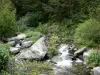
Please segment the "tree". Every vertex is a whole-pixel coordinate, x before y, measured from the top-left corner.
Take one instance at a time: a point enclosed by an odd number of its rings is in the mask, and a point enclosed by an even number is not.
[[[15,9],[14,11],[11,7],[11,3],[10,5],[11,2],[8,0],[0,0],[2,2],[1,7],[2,5],[0,13],[0,40],[4,40],[9,37],[13,35],[16,31],[17,27],[16,29],[16,20]],[[4,3],[7,2],[9,3]]]

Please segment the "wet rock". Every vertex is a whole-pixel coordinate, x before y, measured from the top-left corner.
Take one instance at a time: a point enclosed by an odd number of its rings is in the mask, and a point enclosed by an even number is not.
[[[87,47],[84,47],[78,50],[73,54],[77,57],[79,57],[81,54],[82,56],[84,52],[89,50],[88,49]]]
[[[51,58],[50,62],[57,63],[58,61],[62,61],[62,59],[58,56],[53,56],[55,57]]]
[[[81,59],[77,58],[76,57],[75,63],[83,63],[83,61]]]

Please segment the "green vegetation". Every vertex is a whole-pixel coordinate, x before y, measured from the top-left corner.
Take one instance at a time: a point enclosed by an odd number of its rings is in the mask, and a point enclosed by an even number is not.
[[[3,4],[1,5],[5,7],[2,7],[1,11],[0,12],[0,40],[3,40],[13,35],[13,33],[14,35],[17,30],[16,29],[17,26],[16,25],[16,15],[15,17],[16,13],[15,15],[15,10],[11,11],[13,9],[8,8],[10,7],[10,5],[8,1],[8,5],[3,5]],[[1,1],[4,2],[4,0]]]
[[[88,64],[93,67],[98,66],[100,66],[100,51],[98,50],[96,50],[86,59],[87,63]]]
[[[89,19],[91,20],[88,20],[81,24],[80,23],[77,29],[76,28],[75,38],[75,42],[80,45],[92,46],[96,47],[94,46],[99,46],[100,42],[100,38],[99,40],[100,36],[100,22],[99,22],[94,19]]]
[[[8,66],[6,70],[10,75],[39,75],[45,73],[49,75],[53,75],[53,71],[51,67],[52,65],[53,64],[49,63],[39,61],[35,61],[31,62],[27,60],[28,61],[23,61],[23,64],[19,63],[17,63],[13,60],[16,58],[12,57],[11,56],[9,63],[8,61]]]
[[[27,41],[31,41],[29,40],[33,41],[34,44],[38,39],[39,39],[42,34],[40,32],[36,32],[31,30],[27,30],[22,33],[25,33],[28,37],[24,39]]]
[[[72,43],[79,47],[85,46],[93,48],[100,48],[100,0],[0,0],[0,43],[3,42],[3,43],[8,42],[7,39],[19,33],[25,33],[27,36],[28,37],[24,39],[27,41],[33,41],[34,44],[42,35],[44,35],[48,37],[50,46],[47,55],[50,59],[51,58],[58,53],[57,50],[58,45],[64,43]],[[48,73],[52,75],[51,64],[50,64],[43,62],[35,62],[37,61],[32,62],[26,61],[23,63],[24,65],[15,64],[15,62],[8,62],[9,50],[8,46],[1,44],[0,45],[0,70],[3,70],[6,66],[7,61],[8,63],[8,69],[1,72],[5,74],[6,75],[10,75],[7,73],[10,73],[12,75],[38,75],[41,73]],[[95,52],[88,58],[87,64],[94,66],[100,65],[99,60],[100,54]],[[87,68],[85,71],[85,66],[80,65],[76,68],[80,69],[83,68],[84,70],[82,73],[79,69],[81,75],[85,73],[89,75]],[[77,75],[79,75],[77,69],[75,71]],[[13,57],[12,55],[11,58]],[[38,68],[33,68],[36,67]]]
[[[8,64],[9,54],[9,49],[10,49],[8,45],[0,44],[0,71],[6,68],[7,62]]]
[[[73,67],[72,72],[76,75],[91,75],[91,69],[90,69],[86,67],[88,66],[81,63],[77,63],[79,64],[74,64]]]
[[[49,38],[50,42],[49,40],[50,48],[49,46],[48,56],[49,58],[53,57],[53,56],[58,54],[57,47],[57,43],[58,37],[54,34],[52,34]]]

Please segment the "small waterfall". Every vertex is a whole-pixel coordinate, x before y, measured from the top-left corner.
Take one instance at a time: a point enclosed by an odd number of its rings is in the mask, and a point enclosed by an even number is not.
[[[74,47],[67,44],[66,46],[66,44],[62,44],[58,50],[58,55],[60,60],[55,63],[57,63],[55,68],[53,68],[54,70],[55,75],[59,75],[57,74],[61,75],[59,74],[64,75],[73,75],[71,72],[72,68],[72,64],[73,60],[72,62],[72,57],[70,52],[72,51]],[[72,49],[72,47],[73,47],[73,48]]]

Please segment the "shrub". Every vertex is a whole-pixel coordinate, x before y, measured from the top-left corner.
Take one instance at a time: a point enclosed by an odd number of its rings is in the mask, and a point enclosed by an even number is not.
[[[72,70],[73,74],[76,75],[91,75],[91,69],[87,68],[87,65],[85,65],[81,63],[77,64],[74,64]]]
[[[46,24],[41,24],[40,22],[39,26],[34,30],[37,31],[38,31],[42,33],[43,34],[47,34],[49,28],[49,24],[48,23]]]
[[[57,24],[59,25],[58,29],[57,34],[61,41],[61,43],[66,43],[67,42],[68,43],[73,41],[73,35],[75,31],[76,26],[74,22],[72,20],[68,20],[67,19],[63,20],[61,23]]]
[[[52,34],[49,38],[50,41],[49,42],[50,45],[48,53],[48,57],[50,58],[54,56],[55,54],[56,56],[58,52],[57,51],[57,41],[58,37],[54,34]]]
[[[52,74],[53,72],[51,68],[52,64],[44,62],[36,61],[31,62],[27,60],[25,61],[20,62],[22,63],[16,63],[14,60],[16,59],[11,57],[9,62],[8,67],[6,71],[11,75],[39,75],[45,73],[47,73],[47,75],[54,75]]]
[[[35,32],[31,30],[27,30],[23,32],[29,37],[25,38],[26,41],[33,41],[34,44],[38,39],[39,39],[42,34],[39,32]]]
[[[41,21],[42,17],[42,16],[41,12],[37,11],[39,12],[34,12],[31,14],[30,15],[28,20],[27,21],[27,26],[30,27],[37,27],[38,26],[40,21]]]
[[[94,19],[90,19],[86,21],[78,26],[76,29],[75,36],[74,34],[75,40],[74,38],[75,43],[79,44],[80,45],[93,46],[97,46],[100,42],[100,38],[99,40],[100,36],[100,23]]]
[[[100,51],[96,51],[94,52],[88,57],[86,59],[87,64],[88,64],[93,67],[98,66],[100,66]]]
[[[6,38],[7,38],[13,35],[16,31],[16,24],[15,11],[11,11],[7,8],[6,8],[2,9],[2,11],[0,13],[0,39],[3,40]]]
[[[0,44],[0,70],[6,69],[5,68],[8,61],[9,55],[9,46],[7,45]]]

